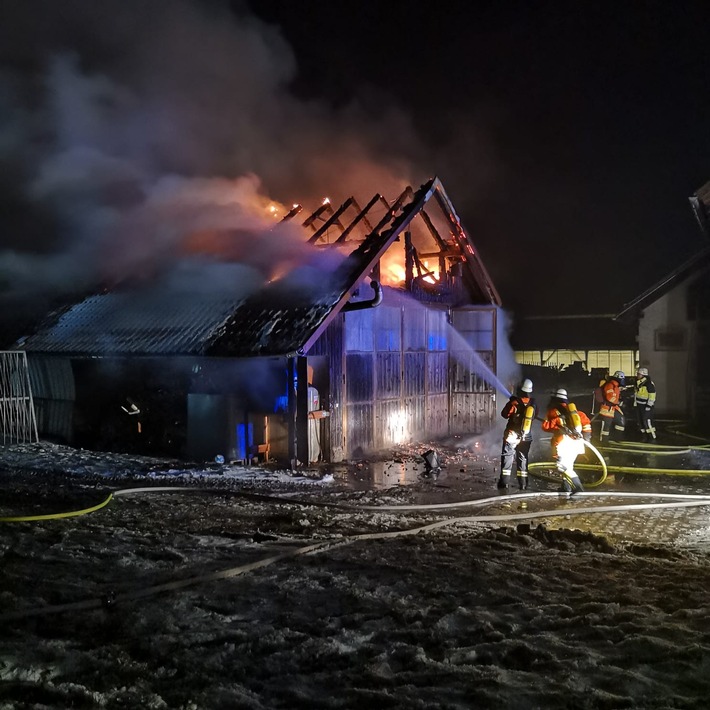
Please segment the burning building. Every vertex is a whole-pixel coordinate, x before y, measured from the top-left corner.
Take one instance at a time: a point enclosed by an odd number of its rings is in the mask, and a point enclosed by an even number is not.
[[[86,447],[183,456],[194,460],[271,458],[294,464],[351,459],[404,442],[485,432],[495,412],[499,295],[438,177],[415,190],[408,186],[394,202],[377,193],[364,205],[351,196],[336,208],[327,198],[314,212],[295,204],[285,215],[272,206],[276,223],[297,225],[313,258],[269,275],[264,284],[247,292],[239,287],[244,274],[229,256],[230,240],[242,240],[249,247],[249,235],[204,230],[195,232],[180,247],[192,258],[214,252],[216,245],[226,256],[210,265],[208,284],[191,278],[188,266],[166,277],[119,284],[61,310],[16,345],[28,353],[40,434]],[[266,241],[275,254],[282,248],[275,228]]]

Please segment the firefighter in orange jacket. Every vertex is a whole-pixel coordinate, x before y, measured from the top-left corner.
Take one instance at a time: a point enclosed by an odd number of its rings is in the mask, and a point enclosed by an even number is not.
[[[583,492],[584,488],[578,475],[573,468],[577,456],[584,453],[584,447],[583,440],[591,440],[591,423],[589,419],[583,412],[579,412],[574,404],[568,401],[567,390],[558,388],[550,400],[546,417],[542,424],[543,430],[552,433],[551,443],[553,456],[556,461],[558,470],[562,476],[562,490],[573,493]]]
[[[625,430],[625,420],[621,405],[621,393],[625,383],[625,374],[621,371],[616,371],[601,387],[603,401],[597,413],[601,421],[600,436],[600,443],[622,437]],[[612,429],[614,434],[612,437]]]
[[[497,485],[498,489],[507,489],[509,485],[514,461],[516,466],[516,476],[520,490],[526,490],[528,486],[528,458],[532,440],[531,427],[536,414],[536,405],[531,396],[533,389],[533,384],[531,380],[525,379],[518,391],[517,395],[513,395],[502,409],[501,416],[508,420],[505,428],[501,453],[501,472]]]

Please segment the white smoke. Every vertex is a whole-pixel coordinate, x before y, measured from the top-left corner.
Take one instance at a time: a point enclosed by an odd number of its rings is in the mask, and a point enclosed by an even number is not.
[[[97,4],[76,0],[12,0],[0,26],[0,165],[4,167],[0,190],[11,207],[0,220],[0,294],[28,296],[89,288],[94,284],[149,273],[153,262],[169,262],[186,236],[196,231],[232,231],[235,235],[231,258],[266,276],[265,259],[291,267],[310,258],[299,233],[281,227],[276,244],[266,208],[273,201],[280,205],[319,199],[337,189],[344,198],[352,194],[368,200],[377,190],[393,199],[403,187],[429,177],[412,166],[422,149],[407,117],[391,108],[379,117],[369,116],[355,103],[337,110],[324,103],[297,100],[288,89],[297,69],[293,54],[278,30],[246,12],[234,12],[229,3],[192,0],[103,0]]]

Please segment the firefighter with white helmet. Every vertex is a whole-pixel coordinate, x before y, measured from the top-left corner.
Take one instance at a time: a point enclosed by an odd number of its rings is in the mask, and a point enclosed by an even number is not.
[[[625,375],[623,371],[617,370],[601,387],[601,396],[603,401],[597,414],[601,421],[600,440],[602,444],[613,439],[622,438],[625,430],[625,419],[621,405],[621,394],[625,386]]]
[[[577,456],[584,453],[584,447],[583,440],[591,438],[591,423],[587,415],[577,409],[575,404],[569,401],[567,391],[561,388],[555,391],[550,400],[545,418],[542,424],[543,430],[552,433],[551,444],[552,452],[557,464],[557,468],[562,477],[562,490],[573,493],[583,492],[584,488],[580,479],[573,467]]]
[[[644,367],[639,367],[636,372],[636,381],[634,387],[634,405],[636,409],[638,425],[643,441],[655,441],[657,437],[653,417],[656,399],[656,388],[655,384],[650,377],[648,368]]]
[[[537,410],[534,400],[531,396],[533,389],[533,382],[529,379],[525,379],[520,386],[516,395],[512,395],[501,411],[501,416],[507,420],[503,438],[501,454],[501,472],[497,484],[498,489],[507,489],[510,483],[514,463],[519,490],[526,490],[528,486],[528,462],[529,452],[532,442],[531,427]]]

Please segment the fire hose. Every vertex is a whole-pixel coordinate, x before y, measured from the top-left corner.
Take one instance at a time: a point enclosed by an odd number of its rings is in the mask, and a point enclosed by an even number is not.
[[[679,499],[675,502],[596,506],[495,515],[483,515],[449,518],[409,529],[376,533],[368,533],[311,544],[253,562],[200,575],[193,576],[118,594],[111,592],[102,596],[71,603],[20,610],[0,615],[0,623],[58,613],[107,609],[121,603],[134,601],[166,592],[178,590],[204,583],[236,577],[290,558],[319,553],[327,549],[349,545],[360,541],[385,539],[418,534],[458,523],[486,523],[525,520],[596,513],[607,513],[664,508],[681,508],[710,506],[710,496],[671,494],[619,493],[579,493],[574,497],[600,497],[604,496]],[[450,504],[414,506],[345,506],[332,503],[332,507],[367,509],[409,509],[446,508],[461,505],[481,505],[495,502],[499,503],[507,498],[518,501],[523,498],[552,496],[559,497],[559,493],[543,493],[537,492],[494,497]],[[192,489],[166,487],[162,488],[125,489],[116,493],[126,495],[140,492],[173,491],[178,490],[185,492]],[[311,505],[293,499],[278,498],[283,502]]]
[[[647,444],[632,442],[619,442],[618,446],[608,446],[596,448],[589,442],[584,440],[585,446],[594,452],[601,465],[589,464],[575,464],[575,470],[590,471],[596,471],[601,469],[601,476],[591,483],[583,483],[587,487],[597,487],[605,481],[609,473],[618,473],[653,476],[676,476],[697,477],[710,475],[710,470],[702,469],[681,469],[612,465],[607,464],[600,451],[613,451],[631,454],[636,453],[657,456],[683,455],[695,450],[706,451],[708,446],[678,447],[669,445]],[[556,467],[556,462],[536,462],[529,464],[530,473],[535,477],[550,482],[559,482],[560,477],[539,472],[538,469],[552,469]]]
[[[149,492],[217,492],[210,488],[189,488],[173,486],[171,487],[146,487],[117,490],[111,493],[101,502],[95,505],[77,510],[46,514],[0,517],[0,523],[37,522],[76,517],[95,512],[108,505],[114,497]],[[596,488],[605,481],[609,472],[656,476],[669,475],[694,477],[710,475],[709,470],[661,469],[644,467],[608,465],[601,453],[592,443],[582,439],[585,446],[593,452],[601,465],[585,464],[576,464],[575,469],[592,471],[601,470],[601,475],[591,483],[585,483],[586,487]],[[347,507],[363,510],[400,510],[404,511],[434,509],[445,507],[464,507],[484,503],[489,500],[501,500],[499,496],[492,499],[484,499],[480,501],[463,501],[439,505],[435,504],[383,506],[345,506],[327,503],[309,504],[327,507]],[[558,483],[561,477],[542,473],[538,470],[556,468],[556,462],[536,462],[529,464],[530,473],[535,477],[549,482]],[[283,501],[284,498],[276,496],[261,496],[254,494],[236,493],[244,497],[253,497]],[[632,449],[627,453],[634,453]]]
[[[599,478],[593,482],[583,484],[587,487],[596,487],[602,484],[606,480],[608,473],[608,468],[605,459],[597,448],[588,441],[584,439],[579,439],[585,446],[593,452],[600,462],[600,466],[584,464],[575,464],[574,469],[583,469],[596,470],[601,467],[601,474]],[[560,481],[560,476],[555,476],[538,472],[533,473],[534,470],[544,468],[551,469],[558,465],[554,462],[537,462],[528,464],[528,469],[531,474],[540,479],[555,483]]]

